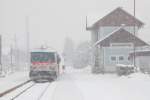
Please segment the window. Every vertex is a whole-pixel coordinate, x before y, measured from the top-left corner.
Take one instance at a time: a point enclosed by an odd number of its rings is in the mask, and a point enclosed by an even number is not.
[[[128,58],[129,62],[131,59],[131,57],[129,55]]]
[[[119,56],[119,61],[125,60],[124,59],[124,57],[123,56]]]
[[[115,56],[111,56],[111,60],[114,61],[116,61],[116,57]]]

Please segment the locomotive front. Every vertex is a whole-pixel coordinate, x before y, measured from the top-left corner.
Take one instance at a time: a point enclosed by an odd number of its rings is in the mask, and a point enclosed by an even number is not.
[[[31,80],[35,81],[39,81],[43,80],[41,81],[45,80],[46,81],[55,80],[57,77],[59,69],[59,60],[60,60],[56,52],[31,52],[31,63],[30,72],[30,76]]]

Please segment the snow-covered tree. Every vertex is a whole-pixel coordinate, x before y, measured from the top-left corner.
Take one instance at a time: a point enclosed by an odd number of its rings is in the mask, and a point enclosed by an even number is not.
[[[74,48],[75,45],[72,39],[68,37],[65,39],[63,54],[66,66],[67,65],[72,66],[73,62],[73,56],[74,50],[75,46]]]
[[[73,63],[74,62],[73,64],[75,68],[83,68],[89,65],[91,65],[91,52],[92,54],[91,47],[91,43],[87,41],[80,43],[75,50],[74,55]]]

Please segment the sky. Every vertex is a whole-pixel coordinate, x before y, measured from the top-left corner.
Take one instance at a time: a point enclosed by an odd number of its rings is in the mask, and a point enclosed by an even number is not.
[[[0,0],[0,34],[2,34],[3,40],[3,49],[6,50],[16,43],[18,48],[22,49],[26,49],[26,24],[25,26],[26,20],[25,21],[27,15],[29,19],[30,46],[30,49],[39,47],[41,45],[45,44],[50,46],[54,48],[59,51],[62,51],[65,38],[68,37],[70,38],[77,44],[83,41],[90,40],[90,32],[86,31],[85,28],[85,17],[88,15],[100,15],[105,16],[104,13],[109,12],[118,7],[124,7],[122,8],[131,14],[133,14],[133,1],[135,0]],[[136,0],[136,15],[138,19],[139,19],[146,24],[145,25],[139,34],[139,37],[146,41],[150,41],[149,39],[150,35],[150,13],[147,12],[150,8],[150,1],[148,0]],[[16,41],[15,43],[15,39],[16,37]]]

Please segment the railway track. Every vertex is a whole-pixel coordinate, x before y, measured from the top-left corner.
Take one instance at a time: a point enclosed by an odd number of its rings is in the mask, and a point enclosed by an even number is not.
[[[50,82],[45,88],[44,90],[38,98],[37,100],[41,100],[41,99],[46,92],[49,86],[50,86]]]
[[[21,91],[16,95],[10,98],[10,100],[21,100],[25,97],[29,98],[27,99],[31,98],[27,96],[30,96],[28,95],[32,93],[32,98],[33,96],[37,98],[33,100],[41,100],[43,96],[46,92],[51,83],[40,83],[42,84],[38,83],[33,83],[33,84],[29,86]],[[41,92],[39,93],[35,93],[33,92],[37,90]]]
[[[30,82],[32,80],[29,80],[25,82],[14,87],[5,91],[1,93],[0,92],[0,97],[2,97],[10,93],[23,86]]]
[[[28,90],[36,84],[34,82],[33,84],[22,91],[12,98],[9,100],[15,100],[16,99]]]

